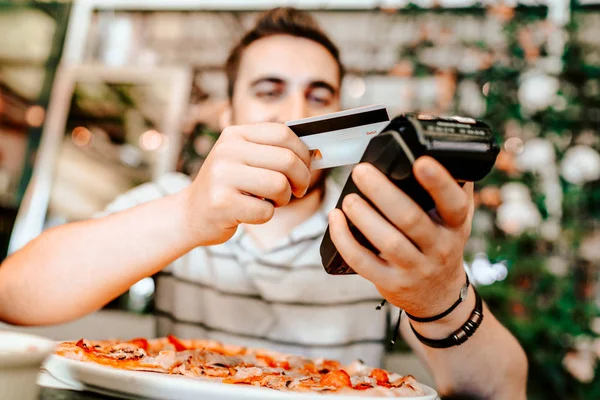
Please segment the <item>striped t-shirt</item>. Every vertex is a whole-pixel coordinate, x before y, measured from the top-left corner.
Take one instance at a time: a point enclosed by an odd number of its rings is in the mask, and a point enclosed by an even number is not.
[[[234,344],[267,348],[312,357],[325,357],[347,362],[358,359],[375,366],[381,365],[388,323],[387,312],[375,310],[382,298],[373,284],[359,276],[330,276],[323,270],[319,250],[322,237],[327,227],[327,213],[334,208],[341,190],[337,183],[329,178],[322,206],[314,215],[294,229],[268,250],[263,250],[255,244],[242,225],[230,240],[221,245],[195,248],[158,274],[155,301],[158,336],[172,334],[183,337],[210,338]],[[142,185],[122,195],[107,207],[106,213],[117,212],[147,201],[178,192],[191,183],[190,177],[172,172],[155,182]]]

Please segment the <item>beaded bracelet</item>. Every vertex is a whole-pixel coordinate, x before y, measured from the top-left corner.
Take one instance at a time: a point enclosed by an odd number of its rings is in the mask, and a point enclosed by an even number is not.
[[[483,319],[483,308],[482,299],[478,292],[474,289],[476,297],[476,304],[469,318],[462,327],[457,330],[451,335],[443,339],[430,339],[423,336],[417,332],[410,321],[408,321],[415,335],[419,341],[429,347],[436,348],[447,348],[460,345],[466,342],[477,330],[481,324]]]

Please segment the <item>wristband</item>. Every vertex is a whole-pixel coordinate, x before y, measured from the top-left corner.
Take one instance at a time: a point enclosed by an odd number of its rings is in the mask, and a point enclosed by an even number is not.
[[[466,276],[466,282],[460,290],[459,297],[455,303],[449,308],[445,311],[437,315],[430,317],[417,317],[412,315],[405,311],[405,313],[411,320],[422,323],[433,322],[441,319],[448,315],[459,305],[466,299],[468,294],[468,290],[470,282],[467,274]]]
[[[409,324],[418,340],[426,346],[434,348],[447,348],[460,345],[466,342],[477,330],[481,324],[483,319],[483,310],[482,299],[478,292],[474,289],[476,297],[476,304],[469,318],[462,327],[457,330],[451,335],[443,339],[429,339],[419,334],[415,329],[409,320]]]

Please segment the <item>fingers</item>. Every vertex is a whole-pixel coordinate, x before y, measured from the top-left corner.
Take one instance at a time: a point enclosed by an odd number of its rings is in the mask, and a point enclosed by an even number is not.
[[[260,199],[268,199],[277,207],[281,207],[287,205],[291,198],[292,193],[290,184],[286,176],[281,173],[275,171],[247,166],[242,165],[232,169],[229,179],[232,186],[240,192],[254,196]]]
[[[474,183],[472,182],[467,182],[463,185],[462,189],[465,194],[466,194],[469,207],[469,214],[473,214],[474,211],[472,206],[474,205]]]
[[[475,210],[474,203],[475,202],[474,197],[474,182],[466,182],[463,187],[463,192],[467,195],[468,203],[468,214],[466,220],[467,222],[464,227],[467,236],[471,236],[470,235],[472,227],[471,221],[472,222]]]
[[[364,200],[358,194],[350,194],[345,197],[343,201],[342,208],[348,218],[377,249],[381,252],[381,256],[386,260],[400,267],[415,267],[423,263],[423,254],[419,252],[406,236],[383,217]]]
[[[305,193],[311,181],[311,174],[310,170],[296,154],[287,148],[255,144],[250,142],[243,142],[244,146],[238,146],[236,150],[239,154],[239,158],[248,166],[279,172],[285,176],[288,180],[293,194],[297,197],[302,197]]]
[[[436,205],[436,210],[446,225],[452,228],[457,228],[462,226],[466,221],[470,213],[469,209],[472,207],[472,202],[470,202],[468,193],[459,185],[445,168],[431,157],[424,156],[419,158],[414,164],[414,172],[417,179],[421,185],[432,197]]]
[[[336,248],[346,263],[352,267],[356,272],[365,278],[376,284],[393,280],[394,270],[388,266],[386,262],[358,243],[350,231],[345,217],[342,211],[338,209],[334,209],[329,215],[329,226],[331,238]]]
[[[422,251],[426,253],[435,246],[438,227],[421,208],[411,198],[398,188],[381,172],[371,164],[364,163],[356,166],[352,173],[352,178],[360,191],[372,202],[391,223],[407,237]],[[388,240],[396,240],[391,238]]]
[[[196,218],[199,226],[208,223],[218,228],[209,242],[218,243],[229,238],[232,230],[242,223],[253,224],[265,223],[272,218],[275,208],[288,204],[293,193],[299,197],[303,196],[311,181],[309,150],[289,128],[282,124],[266,123],[241,126],[232,126],[224,130],[206,160],[196,178],[191,192],[202,207],[193,207],[200,216]]]
[[[257,198],[239,193],[237,193],[232,196],[231,206],[235,208],[234,213],[236,221],[236,226],[243,223],[248,224],[262,224],[268,222],[273,216],[275,207],[271,203]]]
[[[310,167],[311,158],[308,149],[293,131],[283,124],[273,123],[260,123],[260,124],[237,126],[233,126],[225,130],[223,134],[237,136],[254,143],[279,147],[286,148],[294,152],[307,167]]]

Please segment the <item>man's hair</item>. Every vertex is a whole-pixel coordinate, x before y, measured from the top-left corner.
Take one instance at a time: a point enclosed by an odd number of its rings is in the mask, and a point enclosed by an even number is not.
[[[311,40],[323,46],[333,57],[338,65],[340,81],[342,80],[344,73],[344,68],[341,62],[338,48],[328,37],[316,21],[309,13],[289,7],[280,7],[268,11],[261,15],[252,29],[246,33],[236,45],[232,49],[225,65],[225,69],[228,82],[228,95],[230,99],[233,97],[234,87],[237,79],[240,63],[243,53],[248,46],[259,39],[275,35],[288,35]]]

